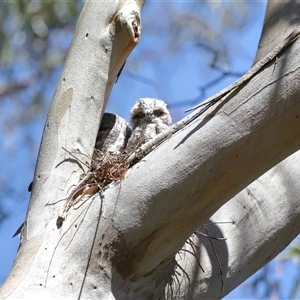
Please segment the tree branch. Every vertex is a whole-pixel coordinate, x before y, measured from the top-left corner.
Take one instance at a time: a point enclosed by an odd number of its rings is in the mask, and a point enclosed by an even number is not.
[[[300,63],[299,40],[289,50],[284,53],[276,63],[270,64],[236,94],[223,103],[209,109],[207,114],[186,127],[148,155],[128,172],[122,185],[117,208],[115,209],[114,226],[121,233],[119,238],[131,246],[126,257],[126,266],[130,265],[134,266],[131,275],[134,280],[149,272],[180,249],[189,235],[227,201],[244,188],[252,181],[299,148],[300,142],[299,90],[295,83],[300,75],[299,67]],[[137,211],[137,207],[146,208]],[[107,196],[111,199],[110,192]]]
[[[218,237],[225,237],[227,241],[212,241],[222,265],[222,270],[225,275],[224,289],[221,293],[221,281],[217,263],[207,239],[195,240],[202,245],[198,254],[204,272],[197,268],[197,261],[192,255],[182,254],[175,257],[182,269],[177,269],[180,278],[184,278],[180,286],[174,281],[172,287],[173,292],[180,295],[182,299],[198,299],[202,297],[209,299],[220,299],[226,295],[282,251],[299,232],[300,220],[300,187],[298,183],[300,179],[300,171],[299,167],[300,155],[299,150],[277,165],[252,183],[219,209],[209,220],[210,226],[207,226],[210,235]],[[185,274],[180,270],[185,269]]]

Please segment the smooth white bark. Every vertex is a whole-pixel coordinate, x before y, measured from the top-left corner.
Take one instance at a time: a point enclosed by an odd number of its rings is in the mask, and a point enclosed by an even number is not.
[[[67,258],[64,253],[59,257],[55,256],[55,248],[62,238],[62,231],[57,228],[55,221],[70,191],[78,182],[81,175],[87,170],[94,148],[96,138],[103,112],[116,76],[130,52],[138,42],[140,37],[140,12],[143,1],[121,0],[123,1],[86,1],[78,21],[72,42],[48,115],[44,130],[34,178],[33,188],[23,233],[22,245],[16,259],[10,276],[1,289],[1,298],[33,298],[41,295],[45,298],[49,297],[74,298],[78,293],[79,284],[75,278],[73,291],[68,274],[63,272],[70,264],[76,268],[72,270],[75,277],[81,278],[84,272],[79,277],[79,261],[70,262],[70,257],[76,258],[74,252]],[[46,285],[49,268],[53,265],[59,269],[58,273],[68,281],[68,285],[64,286],[63,280],[53,288],[52,284]],[[87,165],[80,164],[67,153],[62,147],[73,153]],[[79,248],[84,248],[84,244],[80,243]],[[79,260],[87,257],[79,255]],[[65,260],[65,264],[61,263],[61,259]],[[79,249],[74,249],[77,254]]]
[[[182,269],[178,267],[172,288],[168,288],[168,295],[176,295],[176,299],[220,299],[236,287],[275,256],[299,233],[300,223],[300,170],[299,166],[300,160],[300,152],[296,152],[252,183],[223,206],[205,223],[210,236],[227,239],[220,241],[212,240],[214,250],[209,243],[208,238],[194,235],[193,240],[199,247],[198,256],[205,273],[201,271],[195,258],[187,252],[181,251],[176,258]],[[224,282],[223,291],[221,292],[222,283],[219,265],[214,253],[218,255],[221,265]],[[205,228],[200,228],[201,232],[206,233]]]
[[[182,276],[178,276],[180,284],[175,280],[172,289],[168,289],[168,296],[171,291],[181,299],[198,299],[199,297],[213,299],[220,298],[228,293],[274,257],[299,233],[299,171],[300,153],[298,151],[277,165],[247,187],[217,211],[208,222],[217,222],[207,227],[211,236],[226,237],[227,241],[213,242],[216,252],[221,262],[224,281],[223,293],[221,290],[221,273],[213,250],[206,237],[201,239],[201,250],[198,258],[205,270],[205,274],[199,269],[197,261],[190,255],[178,255],[177,259],[186,271],[184,275],[181,269],[176,269]],[[291,1],[281,2],[269,1],[258,51],[254,63],[265,56],[281,42],[284,37],[289,35],[300,23],[298,3]],[[230,220],[235,223],[220,224],[223,219]],[[195,242],[198,243],[196,237],[194,237]],[[202,228],[202,232],[206,233]]]

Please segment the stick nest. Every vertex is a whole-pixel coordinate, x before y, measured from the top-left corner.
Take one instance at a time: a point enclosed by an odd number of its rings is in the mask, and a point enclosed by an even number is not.
[[[118,153],[110,152],[106,152],[104,153],[100,150],[96,149],[94,152],[91,166],[92,178],[94,182],[98,184],[99,188],[103,188],[112,182],[120,180],[124,178],[127,171],[130,166],[127,161],[129,154],[125,152],[116,152]]]
[[[91,165],[88,172],[71,192],[66,200],[63,210],[57,221],[58,227],[62,226],[62,222],[66,217],[67,213],[70,208],[80,202],[85,196],[90,197],[99,191],[102,192],[105,187],[112,183],[123,179],[128,169],[141,158],[137,158],[134,162],[128,163],[128,158],[139,145],[138,143],[133,149],[127,149],[116,152],[95,149],[91,161]],[[67,150],[63,149],[67,152],[81,163],[84,163]]]

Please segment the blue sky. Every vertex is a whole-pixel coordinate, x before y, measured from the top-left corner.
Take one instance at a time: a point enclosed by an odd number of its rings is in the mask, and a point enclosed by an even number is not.
[[[203,100],[228,85],[238,78],[229,76],[220,82],[207,89],[206,94],[200,97],[199,92],[200,88],[217,77],[219,73],[208,68],[208,61],[212,58],[209,53],[202,52],[192,43],[184,44],[176,55],[171,51],[165,55],[159,55],[160,51],[166,52],[164,39],[168,32],[167,30],[160,35],[155,36],[151,35],[151,30],[145,26],[141,41],[128,60],[124,70],[113,90],[107,107],[107,111],[118,114],[122,117],[128,119],[130,109],[135,101],[141,97],[152,97],[164,99],[170,106],[173,121],[176,122],[184,116],[184,110],[191,106],[189,100],[196,99]],[[14,181],[18,191],[12,197],[19,197],[19,201],[11,201],[12,196],[8,193],[4,199],[3,203],[8,210],[13,212],[0,226],[0,239],[1,243],[0,252],[0,283],[2,283],[9,274],[19,243],[18,238],[11,239],[15,231],[24,220],[30,195],[26,190],[33,176],[35,162],[46,116],[45,114],[36,118],[26,130],[29,130],[34,142],[32,149],[23,149],[22,138],[25,129],[20,128],[11,134],[0,137],[0,148],[4,155],[0,158],[3,174],[14,171]],[[260,35],[266,5],[266,1],[259,1],[254,3],[253,15],[250,22],[239,32],[229,32],[222,36],[223,43],[227,44],[231,53],[228,66],[231,71],[242,74],[250,68],[256,51]],[[251,299],[253,295],[245,293],[244,289],[238,288],[224,299]],[[147,19],[150,13],[157,11],[157,6],[162,3],[150,1],[144,8],[143,16]],[[47,92],[49,104],[57,83],[53,82]],[[15,113],[9,103],[4,104],[0,103],[2,111]],[[178,9],[185,9],[185,2],[177,2],[173,5]],[[176,103],[186,102],[186,105],[177,107]],[[222,5],[223,1],[216,1],[214,5]],[[15,147],[22,150],[16,152]],[[56,81],[60,74],[58,70]]]

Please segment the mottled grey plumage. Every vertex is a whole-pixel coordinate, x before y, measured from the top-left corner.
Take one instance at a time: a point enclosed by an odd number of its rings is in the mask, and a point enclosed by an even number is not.
[[[114,114],[108,113],[104,113],[98,134],[96,140],[95,149],[100,150],[103,152],[118,152],[123,150],[129,137],[131,133],[131,130],[128,123],[122,118]]]
[[[171,122],[171,117],[166,105],[164,101],[152,98],[141,98],[135,103],[130,112],[131,119],[130,120],[132,127],[132,133],[130,137],[126,148],[130,150],[135,149],[139,145],[146,142],[154,137],[158,134],[168,129]]]

